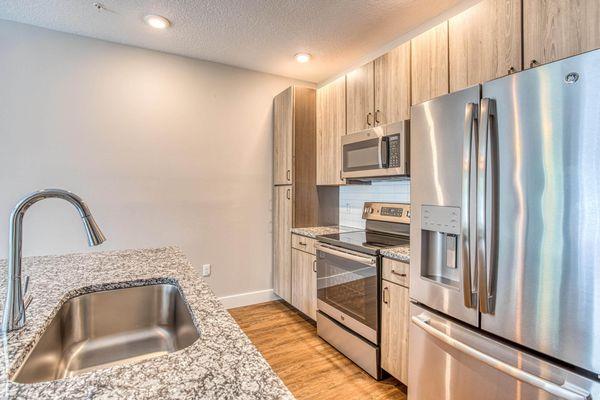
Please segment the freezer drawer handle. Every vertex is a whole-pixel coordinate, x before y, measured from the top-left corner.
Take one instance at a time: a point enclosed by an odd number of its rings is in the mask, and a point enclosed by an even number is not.
[[[578,388],[582,393],[578,393],[529,373],[481,352],[449,336],[430,325],[431,319],[425,315],[412,316],[412,322],[427,333],[443,342],[453,348],[472,357],[481,362],[520,381],[531,385],[550,394],[566,400],[591,400],[590,394]]]

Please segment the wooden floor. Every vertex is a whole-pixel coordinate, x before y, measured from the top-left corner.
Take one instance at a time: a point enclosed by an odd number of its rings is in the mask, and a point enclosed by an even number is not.
[[[406,399],[406,387],[392,377],[378,382],[316,335],[316,326],[283,301],[278,301],[231,309],[229,312],[297,399],[318,399],[322,400],[333,399],[349,400],[354,399]]]

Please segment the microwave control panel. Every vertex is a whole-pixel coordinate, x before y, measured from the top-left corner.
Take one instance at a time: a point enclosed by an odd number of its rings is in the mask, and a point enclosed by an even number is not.
[[[400,152],[401,150],[400,135],[391,135],[387,137],[388,145],[389,153],[388,167],[391,168],[400,167]]]

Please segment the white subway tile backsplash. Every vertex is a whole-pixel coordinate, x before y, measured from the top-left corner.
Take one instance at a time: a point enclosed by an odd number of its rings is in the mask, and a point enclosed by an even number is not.
[[[339,200],[339,225],[361,228],[365,228],[365,224],[362,218],[362,211],[364,203],[369,201],[384,202],[399,202],[410,203],[410,181],[405,181],[373,182],[372,185],[350,185],[340,187]]]

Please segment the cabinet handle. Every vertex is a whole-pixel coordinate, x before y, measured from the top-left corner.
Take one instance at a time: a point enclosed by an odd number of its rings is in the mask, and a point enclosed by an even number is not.
[[[288,188],[286,191],[286,197],[288,200],[291,199],[291,189]]]
[[[313,272],[315,272],[316,274],[317,270],[317,260],[315,260],[317,259],[313,260]]]
[[[299,243],[298,244],[302,246],[306,246],[307,244],[308,243],[304,243],[299,241]]]
[[[373,116],[371,112],[369,112],[366,117],[367,121],[367,125],[369,126],[373,126],[372,125],[371,117]]]
[[[401,273],[396,271],[392,269],[391,272],[393,274],[397,275],[401,277],[405,277],[408,275],[405,273]]]
[[[381,114],[380,110],[376,110],[375,113],[375,123],[380,125],[381,121],[378,116],[379,116],[380,112]]]
[[[388,304],[389,304],[389,289],[388,287],[384,287],[383,291],[382,298],[383,303]],[[387,293],[387,297],[386,295]]]
[[[532,59],[530,63],[530,68],[536,67],[539,64],[537,60],[533,59]]]
[[[288,169],[286,172],[286,177],[287,181],[291,181],[291,170]]]
[[[507,72],[509,75],[515,73],[515,68],[512,66],[510,66],[507,71]]]
[[[340,181],[343,181],[342,169],[341,171],[340,169],[339,173],[339,177]]]

